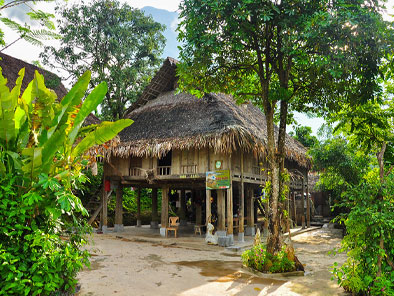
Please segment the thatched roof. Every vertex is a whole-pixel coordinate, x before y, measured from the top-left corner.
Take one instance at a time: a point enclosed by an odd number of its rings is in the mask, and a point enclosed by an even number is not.
[[[28,85],[30,81],[34,79],[34,74],[36,70],[44,76],[46,87],[53,89],[56,93],[59,99],[63,98],[67,94],[67,90],[61,82],[61,79],[55,74],[50,72],[31,64],[25,62],[21,60],[10,56],[0,52],[0,66],[2,69],[2,73],[5,78],[7,78],[7,85],[9,88],[13,88],[18,77],[19,71],[23,68],[25,68],[25,75],[22,84],[21,92],[23,92]]]
[[[264,155],[266,151],[266,123],[264,114],[258,108],[251,104],[237,105],[231,95],[219,94],[209,94],[199,99],[188,93],[176,93],[174,89],[175,81],[175,63],[173,59],[167,59],[164,64],[145,91],[142,96],[136,103],[134,109],[127,117],[133,119],[134,123],[119,134],[120,143],[108,152],[116,156],[126,157],[131,155],[138,156],[161,156],[172,149],[182,149],[212,147],[216,152],[231,153],[239,149],[253,152],[258,155]],[[309,166],[309,161],[306,155],[306,150],[304,146],[289,136],[286,136],[286,154],[287,158],[295,161],[303,166]],[[164,73],[163,80],[161,80],[161,73]]]

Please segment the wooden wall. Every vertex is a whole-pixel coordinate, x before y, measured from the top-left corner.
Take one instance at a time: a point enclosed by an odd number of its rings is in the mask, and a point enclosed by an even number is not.
[[[207,171],[217,170],[215,166],[216,161],[221,161],[223,166],[219,169],[226,170],[230,170],[234,173],[240,173],[241,167],[241,152],[237,151],[231,155],[220,153],[215,153],[213,149],[206,148],[199,150],[195,149],[183,150],[172,150],[172,156],[171,175],[180,175],[186,173],[184,166],[188,166],[197,165],[197,171],[193,173],[203,174]],[[129,176],[129,171],[130,167],[139,167],[144,170],[155,169],[157,166],[157,158],[134,158],[136,157],[128,158],[112,157],[111,160],[112,165],[106,164],[105,168],[107,176]],[[244,173],[251,174],[256,173],[256,168],[264,161],[257,159],[254,154],[250,152],[248,153],[244,152]]]

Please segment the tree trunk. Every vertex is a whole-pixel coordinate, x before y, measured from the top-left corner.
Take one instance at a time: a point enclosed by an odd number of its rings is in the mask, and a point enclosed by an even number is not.
[[[279,174],[280,170],[278,164],[276,160],[276,149],[274,133],[274,107],[269,111],[271,112],[266,112],[267,132],[267,143],[269,175],[269,180],[271,183],[271,193],[269,197],[269,228],[270,234],[267,241],[267,251],[272,254],[276,253],[281,250],[280,227],[279,200],[279,190],[280,186],[279,181]]]

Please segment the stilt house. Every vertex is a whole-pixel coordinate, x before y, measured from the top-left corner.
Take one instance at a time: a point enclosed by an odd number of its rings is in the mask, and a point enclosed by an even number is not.
[[[199,99],[189,93],[176,93],[176,60],[167,58],[141,96],[131,108],[128,116],[135,122],[119,134],[120,141],[117,146],[106,150],[106,161],[104,167],[105,180],[115,184],[117,197],[115,220],[115,230],[122,230],[122,186],[130,186],[137,188],[152,188],[152,220],[151,227],[158,227],[157,204],[157,188],[162,190],[161,222],[160,232],[163,236],[168,225],[169,201],[169,192],[177,191],[181,194],[178,202],[181,225],[188,219],[197,224],[202,224],[217,215],[217,231],[232,238],[234,230],[239,233],[239,239],[243,240],[243,235],[253,235],[256,216],[254,206],[254,198],[262,193],[262,187],[267,179],[266,169],[266,124],[264,115],[260,109],[250,104],[237,105],[230,95],[210,93]],[[286,167],[291,171],[296,171],[290,185],[292,190],[304,190],[303,176],[306,176],[310,162],[306,155],[306,149],[297,141],[287,135],[286,140]],[[191,199],[192,211],[186,217],[186,192]],[[106,201],[104,200],[103,214],[104,218],[104,228],[106,228]],[[235,220],[238,222],[234,228]]]

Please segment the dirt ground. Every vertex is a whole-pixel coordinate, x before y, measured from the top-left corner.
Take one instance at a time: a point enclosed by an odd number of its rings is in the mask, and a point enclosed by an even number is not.
[[[194,295],[302,295],[316,296],[331,295],[346,295],[336,282],[330,280],[331,276],[329,269],[334,261],[341,262],[345,260],[344,255],[330,256],[328,252],[339,245],[341,234],[340,230],[325,228],[309,232],[303,233],[293,237],[293,241],[297,256],[305,266],[305,276],[286,278],[265,278],[257,276],[242,268],[240,253],[233,252],[217,246],[209,246],[205,244],[202,237],[189,236],[176,238],[160,238],[151,231],[147,229],[143,235],[127,231],[117,234],[93,234],[94,243],[88,247],[92,256],[90,269],[86,269],[79,274],[79,281],[81,285],[80,296],[95,295]],[[252,243],[250,238],[246,243]]]

